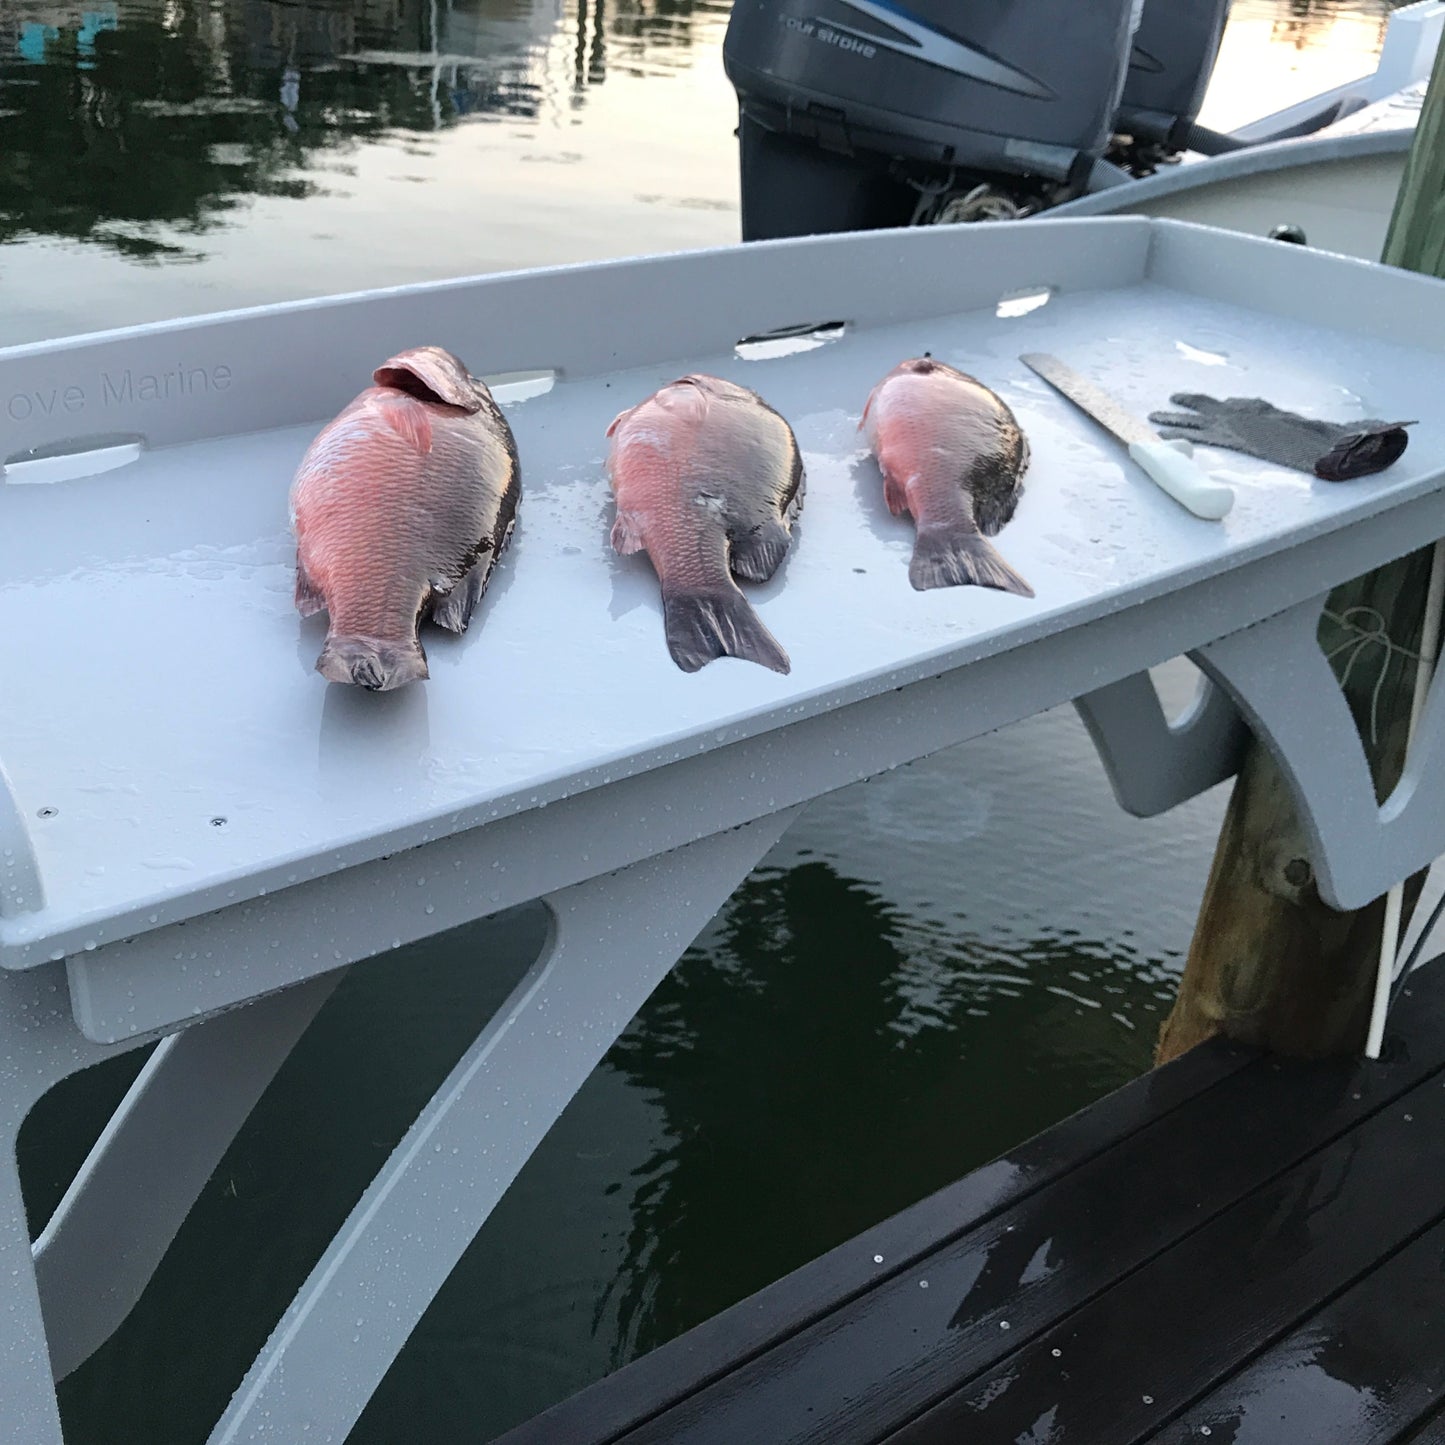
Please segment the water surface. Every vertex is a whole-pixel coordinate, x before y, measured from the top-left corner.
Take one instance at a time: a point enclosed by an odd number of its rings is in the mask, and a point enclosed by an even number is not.
[[[7,44],[7,12],[0,8],[0,242],[0,282],[6,294],[0,341],[14,341],[242,305],[501,269],[715,244],[736,239],[733,94],[716,62],[729,7],[711,0],[466,0],[378,0],[290,4],[272,0],[98,0],[98,9],[21,2],[18,39]]]

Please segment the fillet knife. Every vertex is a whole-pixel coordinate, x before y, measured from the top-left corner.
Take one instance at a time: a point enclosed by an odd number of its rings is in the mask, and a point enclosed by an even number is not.
[[[1122,407],[1113,397],[1050,354],[1036,353],[1020,356],[1020,360],[1127,445],[1129,455],[1165,493],[1196,515],[1207,520],[1221,520],[1230,510],[1234,501],[1233,489],[1210,478],[1194,459],[1192,446],[1186,439],[1164,441],[1155,430]]]

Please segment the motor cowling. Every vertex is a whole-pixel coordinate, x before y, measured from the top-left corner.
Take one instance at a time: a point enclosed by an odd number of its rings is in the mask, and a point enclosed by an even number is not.
[[[723,50],[725,69],[738,95],[743,239],[1026,214],[1079,194],[1106,173],[1120,181],[1126,173],[1100,163],[1111,148],[1128,75],[1135,114],[1185,125],[1198,113],[1229,0],[1082,0],[735,0]]]
[[[724,44],[724,65],[746,112],[769,128],[841,154],[884,154],[986,172],[1068,178],[1080,161],[1103,153],[1124,81],[1133,0],[971,0],[914,0],[906,6],[890,0],[736,0]]]
[[[1201,109],[1218,54],[1232,0],[1148,0],[1131,48],[1130,59],[1115,129],[1177,151],[1186,147],[1190,130]]]

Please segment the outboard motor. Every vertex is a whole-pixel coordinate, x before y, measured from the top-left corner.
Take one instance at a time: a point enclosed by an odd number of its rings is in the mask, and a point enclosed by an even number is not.
[[[1127,162],[1144,142],[1156,151],[1193,123],[1212,65],[1229,0],[1154,0],[1140,23],[1144,0],[735,0],[724,46],[724,67],[738,95],[743,239],[751,239],[903,225],[1027,216],[1100,184],[1126,182],[1130,173],[1106,162],[1128,76],[1138,126],[1123,154]]]
[[[1107,143],[1124,80],[1136,0],[888,0],[735,0],[723,50],[726,71],[739,96],[744,239],[905,224],[930,219],[943,198],[1003,178],[989,193],[1001,215],[1019,211],[1045,196],[1078,194]]]
[[[1207,153],[1242,145],[1195,126],[1209,85],[1230,8],[1230,0],[1148,0],[1133,41],[1128,72],[1114,129],[1123,141],[1109,156],[1137,176],[1149,173],[1158,162],[1191,148]]]

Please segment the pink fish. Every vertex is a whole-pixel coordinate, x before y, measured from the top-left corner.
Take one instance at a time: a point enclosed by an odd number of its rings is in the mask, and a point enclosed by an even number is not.
[[[1005,402],[975,379],[943,363],[926,357],[904,360],[873,388],[860,421],[883,474],[886,504],[894,515],[912,514],[917,530],[909,576],[915,590],[970,584],[982,585],[1033,597],[1033,590],[988,541],[1014,516],[1029,458],[1028,441]]]
[[[330,628],[315,667],[328,679],[377,691],[393,689],[430,675],[418,631],[424,617],[455,634],[465,631],[515,523],[520,494],[519,462],[511,430],[488,390],[454,355],[436,346],[422,346],[394,356],[372,374],[375,385],[364,390],[315,438],[301,462],[291,490],[291,519],[297,542],[296,606],[304,617],[326,609]]]
[[[789,424],[751,390],[711,376],[692,374],[673,382],[613,420],[606,434],[613,439],[607,464],[618,509],[610,540],[618,553],[646,551],[660,580],[667,645],[676,665],[689,673],[724,655],[750,660],[783,674],[790,671],[789,657],[755,613],[733,579],[765,581],[773,576],[789,548],[792,524],[802,507],[805,483],[800,452]]]

